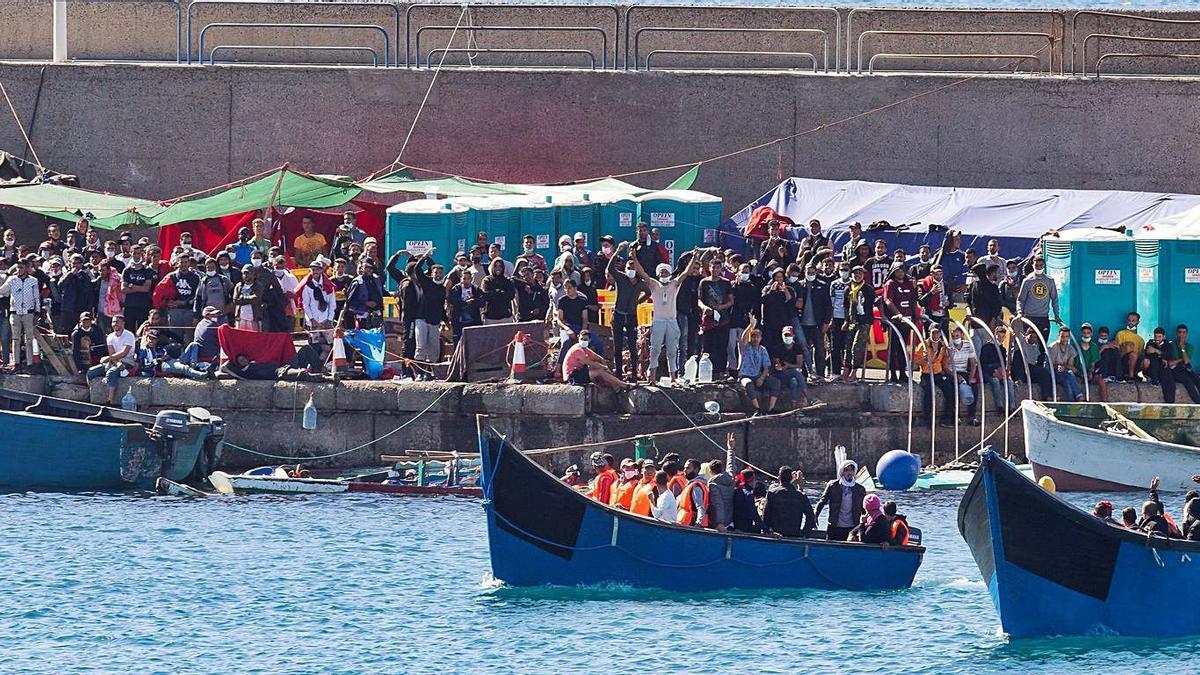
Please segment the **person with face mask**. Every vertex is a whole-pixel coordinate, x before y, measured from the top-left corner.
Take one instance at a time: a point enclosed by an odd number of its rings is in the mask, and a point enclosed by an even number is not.
[[[972,419],[972,424],[978,423],[975,417],[975,408],[976,400],[975,385],[979,383],[979,365],[976,351],[971,340],[966,338],[961,328],[955,326],[951,331],[950,356],[950,369],[958,394],[958,404],[967,406],[967,416]]]
[[[1033,273],[1022,281],[1017,296],[1017,314],[1028,319],[1036,326],[1044,338],[1048,339],[1050,326],[1050,313],[1052,309],[1056,322],[1059,318],[1058,292],[1055,280],[1045,274],[1045,260],[1039,252],[1033,259]]]
[[[943,418],[942,426],[953,426],[955,415],[953,404],[955,399],[954,384],[951,378],[949,351],[944,342],[940,328],[935,327],[930,329],[927,344],[918,341],[914,355],[914,360],[921,373],[921,385],[924,407],[922,416],[925,424],[929,424],[932,418],[934,386],[942,392],[944,404],[940,406]]]
[[[585,386],[592,383],[603,384],[618,392],[632,388],[612,373],[605,364],[603,358],[591,349],[591,334],[586,328],[577,332],[577,339],[564,354],[562,361],[562,375],[564,383]]]
[[[769,349],[772,365],[772,374],[780,383],[781,390],[786,389],[790,392],[793,409],[798,409],[812,404],[807,393],[807,384],[803,374],[804,355],[802,346],[796,341],[794,328],[789,325],[782,328],[781,339],[777,341],[774,347]]]
[[[522,261],[533,270],[547,271],[547,263],[545,257],[535,251],[535,239],[534,235],[526,234],[523,238],[523,246],[522,253],[516,257],[517,263]]]
[[[1058,338],[1049,348],[1048,356],[1058,387],[1057,392],[1059,400],[1066,401],[1082,401],[1084,397],[1078,379],[1078,354],[1070,342],[1070,330],[1064,326],[1060,326]]]
[[[829,359],[830,363],[831,381],[837,381],[841,379],[845,363],[847,330],[848,330],[846,303],[846,297],[849,292],[851,284],[851,275],[849,262],[839,262],[837,266],[837,273],[835,277],[829,284],[829,291],[831,306],[831,316],[828,336],[830,347]]]
[[[698,260],[697,251],[693,250],[687,264],[679,275],[673,275],[670,265],[664,264],[657,265],[655,278],[651,278],[641,267],[636,257],[630,259],[642,281],[649,289],[651,301],[653,305],[653,321],[651,327],[650,355],[646,370],[646,379],[649,384],[655,381],[660,358],[665,352],[667,373],[671,383],[675,383],[677,375],[677,355],[679,347],[680,333],[676,312],[676,302],[682,280],[691,273]]]
[[[644,270],[655,270],[658,264],[670,263],[669,259],[663,254],[663,248],[652,240],[648,225],[644,222],[639,222],[636,227],[636,241],[630,246],[624,242],[633,256],[637,257],[639,263]]]
[[[866,279],[865,268],[859,264],[851,267],[851,279],[845,302],[847,319],[846,354],[843,370],[843,379],[848,382],[855,382],[864,364],[866,351],[870,333],[874,325],[874,305],[876,298],[874,290]]]
[[[19,256],[19,250],[16,241],[16,236],[14,231],[10,229],[6,229],[3,234],[3,243],[0,249],[0,266],[6,269],[15,264]]]
[[[609,505],[620,510],[629,511],[631,506],[634,492],[641,484],[641,473],[638,469],[636,463],[631,458],[626,458],[621,461],[618,476],[618,484],[612,489]]]
[[[753,266],[739,261],[735,269],[735,274],[731,280],[732,288],[733,304],[729,311],[729,323],[730,331],[728,347],[730,375],[735,377],[739,340],[741,332],[749,325],[749,318],[751,314],[759,317],[761,323],[762,279],[753,273]],[[763,344],[769,349],[772,343],[778,341],[769,339],[764,336]]]
[[[24,351],[26,367],[32,369],[34,363],[32,348],[36,324],[42,313],[42,306],[38,281],[29,271],[30,262],[19,262],[0,286],[0,295],[9,298],[9,316],[5,317],[10,323],[12,339],[11,353],[13,362],[19,363],[22,350]]]
[[[832,314],[832,304],[829,286],[817,274],[816,266],[811,262],[806,265],[804,278],[800,285],[800,296],[803,302],[800,315],[800,323],[806,343],[812,354],[809,360],[813,363],[814,369],[811,374],[810,383],[815,383],[824,380],[826,373],[826,340]]]
[[[903,265],[895,264],[892,273],[885,285],[882,295],[885,310],[898,331],[900,335],[896,336],[895,332],[889,330],[888,341],[889,381],[902,383],[907,382],[909,374],[904,352],[913,342],[911,334],[913,326],[919,319],[917,312],[917,290],[915,284],[907,276],[907,271]]]
[[[227,277],[220,274],[217,261],[211,258],[204,261],[204,272],[199,281],[196,292],[193,297],[192,308],[195,316],[202,316],[204,309],[211,306],[219,308],[223,314],[227,314],[231,306],[233,284]]]
[[[126,325],[140,326],[147,316],[152,304],[152,297],[153,291],[159,280],[157,274],[145,264],[144,251],[140,247],[132,248],[132,258],[128,267],[122,273],[120,290],[124,292],[124,314],[126,321]]]
[[[593,256],[593,260],[592,269],[597,271],[597,276],[596,280],[598,288],[603,289],[608,288],[606,275],[600,273],[600,271],[606,270],[615,250],[615,239],[610,235],[605,235],[600,238],[600,243],[599,247]]]
[[[637,263],[627,258],[629,247],[627,242],[622,242],[610,262],[606,274],[608,282],[617,290],[613,308],[612,320],[615,372],[620,376],[624,376],[624,350],[628,348],[631,375],[629,381],[636,382],[638,378],[637,323],[637,307],[650,296],[649,288],[637,279]]]
[[[1120,360],[1119,377],[1126,381],[1138,381],[1142,373],[1149,370],[1150,360],[1144,356],[1146,341],[1138,332],[1140,321],[1140,315],[1136,312],[1128,312],[1125,327],[1117,332],[1114,338]]]
[[[757,328],[757,320],[751,315],[750,323],[741,335],[739,367],[738,371],[739,379],[753,408],[752,416],[757,416],[765,412],[772,412],[778,399],[781,388],[780,381],[772,374],[770,354],[762,344],[762,333]],[[760,401],[760,397],[765,394],[766,398],[765,409]]]
[[[515,307],[516,289],[512,281],[506,274],[505,261],[498,258],[491,259],[489,274],[483,281],[481,285],[484,313],[483,321],[485,325],[512,323],[515,315]]]

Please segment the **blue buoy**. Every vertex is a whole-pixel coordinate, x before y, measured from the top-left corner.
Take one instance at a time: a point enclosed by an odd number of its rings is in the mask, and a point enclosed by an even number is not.
[[[915,484],[920,471],[920,459],[914,454],[897,449],[888,452],[879,459],[876,468],[876,479],[881,487],[890,490],[907,490]]]

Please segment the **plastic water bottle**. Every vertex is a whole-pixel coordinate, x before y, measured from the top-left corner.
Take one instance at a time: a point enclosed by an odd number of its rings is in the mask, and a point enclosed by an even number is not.
[[[122,409],[130,411],[137,411],[137,400],[132,391],[132,389],[129,389],[122,398],[120,404]]]
[[[314,395],[310,393],[310,397],[303,410],[302,423],[303,430],[314,431],[317,427],[317,411],[314,400]]]
[[[685,382],[692,383],[697,380],[698,370],[698,358],[696,355],[692,355],[686,360],[683,372],[683,378]]]
[[[702,383],[709,383],[713,382],[713,365],[708,354],[704,353],[698,363],[698,381]]]

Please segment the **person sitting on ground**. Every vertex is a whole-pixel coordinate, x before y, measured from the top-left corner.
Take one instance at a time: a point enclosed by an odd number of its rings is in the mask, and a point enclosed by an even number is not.
[[[1084,322],[1080,327],[1080,352],[1079,365],[1082,373],[1086,374],[1089,384],[1094,384],[1100,392],[1098,398],[1090,398],[1089,400],[1107,401],[1107,388],[1105,379],[1101,371],[1101,365],[1102,349],[1098,342],[1093,342],[1093,329],[1090,323]]]
[[[751,468],[745,468],[739,475],[740,484],[735,491],[732,507],[732,517],[733,529],[740,532],[757,533],[764,533],[764,526],[756,503],[755,490],[758,484],[755,470]]]
[[[85,372],[107,355],[104,336],[98,325],[95,324],[92,312],[82,312],[78,322],[71,334],[72,358],[78,371]]]
[[[821,496],[815,507],[815,518],[819,518],[821,511],[828,505],[829,509],[826,538],[831,541],[845,541],[852,530],[860,520],[862,513],[861,505],[867,493],[865,487],[856,482],[857,464],[850,460],[844,460],[839,468],[838,478],[827,483]]]
[[[976,396],[975,385],[979,383],[979,374],[978,359],[972,340],[966,338],[964,332],[961,327],[956,325],[951,329],[951,340],[949,348],[950,375],[954,382],[957,389],[958,403],[967,407],[967,417],[975,418],[976,402]],[[978,419],[973,419],[972,424],[976,423]]]
[[[618,482],[618,474],[614,468],[615,458],[610,454],[597,452],[591,453],[591,463],[596,475],[591,484],[591,488],[585,495],[603,504],[610,504],[612,493]]]
[[[1007,367],[1008,361],[1008,351],[1005,345],[1009,333],[1005,325],[998,325],[993,333],[995,340],[986,341],[980,351],[980,370],[982,382],[990,388],[995,409],[1007,412],[1018,404],[1015,388]]]
[[[1058,338],[1049,348],[1048,355],[1058,386],[1058,399],[1065,401],[1082,401],[1084,397],[1077,375],[1078,365],[1078,354],[1070,342],[1070,329],[1064,325],[1059,328]]]
[[[633,493],[640,484],[640,473],[634,461],[630,458],[624,458],[620,464],[619,485],[612,490],[610,505],[621,510],[629,511],[632,503]]]
[[[1176,328],[1176,340],[1170,343],[1168,351],[1164,357],[1166,369],[1162,379],[1164,398],[1164,402],[1174,402],[1175,384],[1178,383],[1183,385],[1193,403],[1200,403],[1200,378],[1192,369],[1191,354],[1192,348],[1188,341],[1188,327],[1184,324],[1179,324]],[[1168,383],[1170,381],[1170,400],[1167,399]]]
[[[1120,527],[1123,525],[1113,518],[1113,504],[1108,500],[1101,500],[1094,508],[1092,513],[1098,520],[1114,526]]]
[[[127,376],[137,366],[136,353],[136,342],[132,332],[125,329],[124,315],[118,314],[112,317],[112,332],[106,337],[107,355],[100,359],[98,365],[91,367],[87,372],[86,377],[89,382],[104,377],[107,390],[107,402],[112,405],[115,401],[116,385],[120,377]]]
[[[227,374],[239,379],[295,381],[319,381],[323,379],[322,374],[323,362],[317,349],[311,343],[300,348],[288,364],[269,363],[254,363],[245,353],[237,354],[233,360],[224,364],[223,369]]]
[[[877,494],[872,493],[865,496],[862,502],[863,513],[860,523],[850,534],[849,541],[859,542],[869,544],[883,544],[890,543],[891,537],[891,522],[883,513],[881,501]]]
[[[629,510],[632,514],[652,518],[651,505],[653,501],[653,493],[655,486],[655,477],[657,473],[657,467],[652,459],[641,459],[641,476],[637,486],[634,491]]]
[[[749,324],[742,333],[740,343],[739,379],[753,408],[753,417],[762,414],[763,410],[759,399],[764,392],[767,397],[766,412],[774,410],[780,391],[780,381],[770,373],[771,360],[766,348],[762,346],[762,333],[757,328],[757,319],[751,315]]]
[[[632,387],[615,376],[597,353],[589,348],[590,340],[590,330],[584,329],[578,333],[578,340],[567,351],[563,360],[562,371],[563,381],[572,385],[585,386],[594,382],[602,383],[618,392],[626,390]]]
[[[580,472],[578,465],[572,464],[566,470],[563,477],[561,479],[564,484],[574,487],[580,484]]]
[[[926,343],[917,343],[914,360],[921,373],[921,385],[924,407],[922,416],[927,425],[932,419],[934,396],[934,387],[941,391],[945,402],[942,406],[943,426],[953,426],[956,413],[953,408],[955,392],[954,384],[949,375],[950,356],[948,348],[944,344],[941,329],[933,326],[929,332],[926,350]]]
[[[674,524],[678,515],[677,500],[671,490],[667,488],[668,477],[666,471],[658,471],[655,475],[655,486],[652,493],[651,514],[657,520]]]
[[[1114,338],[1120,361],[1118,376],[1124,381],[1137,381],[1140,374],[1149,368],[1149,360],[1143,357],[1146,341],[1137,332],[1140,321],[1140,315],[1136,312],[1128,312],[1126,327],[1118,331]]]
[[[1126,529],[1137,530],[1138,526],[1137,512],[1134,507],[1128,507],[1122,510],[1122,520],[1120,525]]]
[[[768,490],[763,515],[764,531],[776,537],[809,537],[815,527],[816,521],[809,499],[794,482],[794,472],[790,466],[782,466],[778,473],[778,482]]]
[[[159,331],[150,329],[142,338],[142,344],[138,352],[139,369],[138,374],[145,377],[154,377],[160,374],[167,375],[176,375],[196,380],[202,380],[215,376],[215,369],[209,371],[199,370],[184,362],[178,356],[178,347],[159,345]]]
[[[1033,327],[1028,327],[1024,334],[1024,339],[1020,339],[1018,335],[1014,335],[1013,347],[1010,351],[1011,359],[1011,371],[1018,380],[1030,382],[1038,386],[1040,397],[1036,400],[1049,400],[1052,392],[1052,377],[1047,366],[1046,356],[1036,331]],[[1032,388],[1029,395],[1033,397]]]
[[[896,546],[903,546],[909,544],[910,534],[910,529],[905,515],[899,514],[897,504],[893,501],[889,501],[883,504],[883,512],[890,524],[890,535],[889,544]]]
[[[811,405],[816,401],[810,400],[807,390],[807,382],[803,374],[804,348],[795,338],[795,328],[789,325],[783,328],[781,340],[771,352],[772,364],[772,377],[779,381],[781,391],[786,385],[791,395],[793,408],[798,409]]]

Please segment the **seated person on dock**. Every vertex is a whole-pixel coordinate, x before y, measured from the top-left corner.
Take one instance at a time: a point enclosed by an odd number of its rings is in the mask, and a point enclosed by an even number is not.
[[[562,374],[564,382],[581,386],[585,386],[593,382],[603,383],[616,391],[621,391],[631,387],[614,375],[608,368],[601,357],[594,351],[589,348],[590,340],[590,333],[586,328],[578,333],[578,341],[568,349],[563,359]]]
[[[794,472],[790,466],[782,466],[778,474],[778,482],[768,490],[763,516],[764,527],[767,533],[777,537],[797,537],[810,536],[815,527],[815,519],[809,499],[794,482]]]
[[[767,399],[765,411],[771,412],[774,408],[780,393],[780,380],[771,374],[771,359],[767,350],[762,344],[762,332],[758,330],[756,318],[751,315],[749,324],[741,334],[739,346],[740,357],[739,364],[739,379],[751,403],[754,415],[762,414],[763,408],[760,402],[761,395],[765,394]]]
[[[860,521],[862,514],[862,504],[867,495],[865,487],[857,483],[855,479],[858,468],[855,462],[846,459],[840,466],[838,479],[830,480],[826,485],[822,495],[815,507],[814,519],[819,518],[821,511],[828,505],[829,509],[826,539],[833,541],[846,541],[851,531]]]

